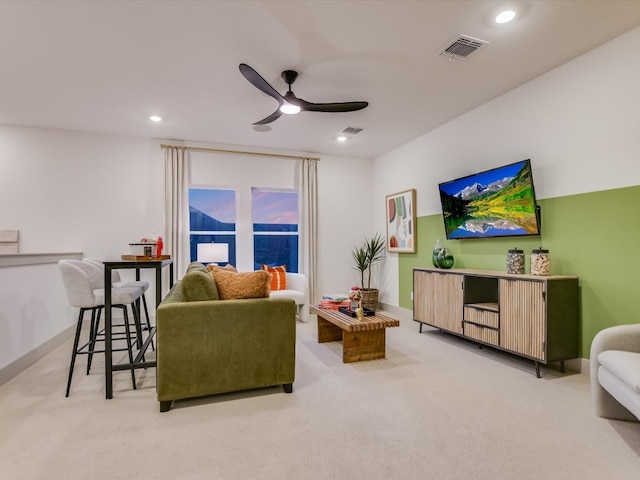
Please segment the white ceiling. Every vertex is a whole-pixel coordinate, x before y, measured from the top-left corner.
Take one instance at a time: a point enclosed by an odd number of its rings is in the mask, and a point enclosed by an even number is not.
[[[520,85],[633,28],[640,25],[640,0],[458,1],[98,1],[22,1],[0,0],[0,124],[51,128],[353,156],[376,157]],[[369,107],[359,112],[343,113],[304,112],[293,116],[282,116],[265,132],[256,131],[251,124],[273,113],[278,103],[252,86],[238,71],[241,62],[251,65],[281,94],[287,89],[279,74],[289,68],[301,73],[292,90],[309,102],[369,101]],[[447,59],[436,54],[460,33],[491,42],[463,61]],[[511,24],[499,25],[492,20],[505,6],[517,11],[518,17]],[[348,126],[365,130],[342,145],[335,140],[337,132]],[[147,117],[155,112],[166,120],[154,125]]]

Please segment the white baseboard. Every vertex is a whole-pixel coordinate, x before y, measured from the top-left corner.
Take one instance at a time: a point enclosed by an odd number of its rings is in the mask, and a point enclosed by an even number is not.
[[[75,323],[62,332],[52,338],[29,352],[8,365],[0,369],[0,387],[27,368],[45,356],[66,341],[73,338],[76,327]],[[113,320],[123,320],[123,315],[119,312],[114,312]],[[155,325],[155,316],[150,311],[150,321]],[[84,328],[87,328],[86,323]]]
[[[39,360],[69,339],[73,337],[75,330],[75,324],[62,332],[11,363],[0,370],[0,385],[3,385],[27,368]]]
[[[590,376],[590,359],[580,358],[580,359],[575,360],[580,362],[579,369],[578,371],[588,376]]]

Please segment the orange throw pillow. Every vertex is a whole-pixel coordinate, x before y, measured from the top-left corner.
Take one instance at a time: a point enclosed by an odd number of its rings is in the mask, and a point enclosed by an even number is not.
[[[286,266],[282,265],[277,267],[270,267],[262,263],[262,269],[267,271],[271,276],[270,289],[271,291],[282,290],[287,290],[286,273]]]

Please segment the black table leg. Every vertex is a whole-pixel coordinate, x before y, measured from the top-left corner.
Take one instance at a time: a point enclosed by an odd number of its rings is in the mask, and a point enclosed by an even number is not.
[[[105,266],[104,270],[105,274],[104,289],[105,287],[105,383],[106,399],[110,399],[113,397],[112,370],[112,303],[111,296],[112,274],[112,270],[110,266]]]
[[[155,334],[155,326],[150,329],[148,338],[144,342],[136,359],[127,363],[114,365],[112,355],[113,348],[112,343],[112,308],[113,304],[111,296],[112,294],[112,270],[116,269],[130,269],[132,268],[136,270],[136,280],[140,280],[140,274],[139,270],[142,268],[155,268],[156,272],[156,308],[162,300],[162,278],[161,271],[164,266],[170,266],[170,280],[169,289],[173,286],[174,277],[173,260],[155,261],[150,261],[146,262],[128,261],[105,261],[105,279],[104,281],[105,297],[105,390],[107,399],[113,398],[113,381],[112,376],[114,371],[125,370],[134,370],[138,368],[147,368],[156,366],[156,361],[148,362],[144,360],[144,355]],[[139,303],[137,303],[137,312],[140,312]]]
[[[156,298],[155,297],[156,302],[156,309],[160,303],[162,299],[162,278],[161,274],[162,266],[163,265],[159,264],[155,267],[156,272],[156,276],[155,280],[156,286],[156,294],[155,292]]]

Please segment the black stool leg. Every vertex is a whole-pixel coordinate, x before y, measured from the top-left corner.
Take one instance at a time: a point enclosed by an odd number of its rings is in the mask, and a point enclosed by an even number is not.
[[[134,322],[136,331],[136,345],[140,350],[142,343],[142,328],[140,316],[139,308],[136,304],[136,302],[132,302],[131,306],[134,318]]]
[[[87,368],[86,374],[89,375],[96,343],[99,329],[99,325],[102,308],[103,307],[100,307],[92,309],[92,314],[90,330],[89,345],[88,359]]]
[[[147,328],[150,335],[151,332],[151,327],[149,314],[145,294],[144,296],[144,292],[142,295],[142,299],[146,320]],[[153,352],[154,350],[155,352],[155,348],[153,339],[152,339],[150,344]]]
[[[123,305],[124,321],[125,330],[126,334],[126,338],[128,349],[129,362],[133,365],[133,357],[131,337],[128,314],[126,305]],[[137,389],[136,384],[135,376],[135,372],[133,368],[131,370],[133,389]]]
[[[136,345],[139,351],[142,349],[142,329],[140,313],[139,306],[136,306],[136,302],[133,302],[131,305],[134,317],[134,321],[136,329]],[[141,360],[145,361],[144,354]]]
[[[85,309],[81,307],[79,314],[74,342],[71,359],[67,385],[65,397],[68,397],[70,392],[70,387],[74,370],[75,362],[78,346],[83,320]]]

